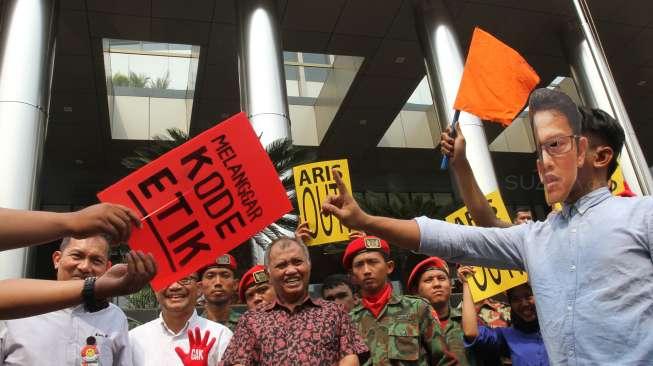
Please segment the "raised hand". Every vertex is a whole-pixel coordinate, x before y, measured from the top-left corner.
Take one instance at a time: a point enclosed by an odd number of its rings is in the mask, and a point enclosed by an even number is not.
[[[176,347],[175,350],[184,366],[208,366],[208,355],[216,340],[215,337],[211,337],[209,342],[210,332],[206,330],[202,339],[201,335],[200,328],[196,327],[193,335],[193,330],[189,329],[188,334],[190,348],[188,354],[180,347]]]
[[[358,230],[352,230],[349,235],[349,240],[353,240],[358,238],[363,237],[367,235],[365,232]]]
[[[467,283],[467,278],[475,273],[474,267],[471,266],[461,265],[457,270],[458,279],[463,283]]]
[[[299,239],[300,240],[304,243],[306,243],[311,237],[311,230],[310,230],[308,222],[303,220],[300,216],[299,221],[300,219],[299,224],[296,229],[295,232],[295,238]]]
[[[75,212],[67,214],[66,222],[70,232],[70,236],[78,239],[101,234],[107,235],[111,244],[117,244],[127,241],[131,233],[131,225],[141,226],[140,218],[130,209],[121,205],[106,203],[100,203]]]
[[[336,196],[330,195],[322,202],[322,214],[331,214],[337,217],[342,224],[352,229],[363,229],[365,224],[370,217],[359,206],[345,185],[339,172],[333,168],[332,173],[336,182],[339,194]]]
[[[95,293],[97,298],[101,299],[130,294],[136,292],[146,285],[153,278],[156,273],[156,264],[152,254],[145,254],[140,251],[132,251],[126,254],[127,264],[122,263],[114,265],[104,274],[96,279],[95,286]]]

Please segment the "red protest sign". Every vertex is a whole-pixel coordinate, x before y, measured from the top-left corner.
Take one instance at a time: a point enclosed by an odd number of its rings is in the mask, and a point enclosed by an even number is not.
[[[131,248],[153,253],[158,265],[158,273],[151,283],[156,292],[169,284],[190,274],[243,242],[292,209],[275,169],[245,115],[240,113],[195,137],[186,143],[165,154],[98,194],[100,201],[122,204],[131,208],[142,216],[143,229],[134,229],[129,242]]]

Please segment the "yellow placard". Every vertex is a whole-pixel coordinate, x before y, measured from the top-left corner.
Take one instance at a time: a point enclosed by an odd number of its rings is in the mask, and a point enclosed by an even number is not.
[[[349,240],[350,229],[341,224],[334,215],[323,216],[321,212],[321,204],[327,196],[338,194],[336,183],[332,175],[332,169],[336,168],[342,175],[343,181],[351,193],[351,185],[347,159],[324,161],[301,165],[293,168],[293,172],[300,217],[308,223],[311,234],[311,238],[304,244],[309,245],[318,245]]]
[[[625,190],[624,179],[622,169],[620,165],[618,165],[615,171],[608,182],[609,188],[612,194],[616,195],[623,192]]]
[[[475,273],[468,281],[473,300],[477,302],[495,295],[511,288],[527,282],[528,278],[526,272],[513,270],[502,270],[479,267],[475,267]],[[486,195],[488,202],[499,219],[507,222],[511,222],[510,218],[499,191],[496,191]],[[466,207],[462,207],[446,217],[445,220],[448,222],[465,225],[476,226]]]

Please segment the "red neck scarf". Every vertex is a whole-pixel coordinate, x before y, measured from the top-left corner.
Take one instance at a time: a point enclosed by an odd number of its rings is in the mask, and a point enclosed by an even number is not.
[[[385,287],[380,291],[376,294],[368,297],[363,297],[362,300],[363,306],[371,312],[376,319],[390,299],[392,292],[392,286],[388,283],[386,283]]]

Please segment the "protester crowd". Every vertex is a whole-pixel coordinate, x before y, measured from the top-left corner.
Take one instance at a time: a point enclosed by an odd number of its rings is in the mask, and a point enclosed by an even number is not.
[[[126,254],[125,263],[113,265],[108,257],[111,246],[129,238],[132,225],[140,225],[139,217],[126,207],[103,203],[72,213],[47,213],[0,209],[0,249],[5,250],[62,239],[60,247],[52,256],[57,281],[21,279],[0,281],[0,359],[4,365],[503,365],[574,365],[597,364],[641,365],[653,363],[653,201],[647,197],[613,197],[606,187],[624,142],[624,134],[618,122],[601,110],[577,107],[565,93],[539,88],[530,95],[529,112],[537,146],[537,168],[550,203],[562,202],[562,209],[537,222],[527,209],[518,209],[513,224],[498,220],[478,186],[465,155],[465,141],[461,130],[442,133],[441,151],[449,158],[459,193],[479,227],[464,227],[424,217],[404,221],[364,213],[334,170],[339,195],[328,197],[322,207],[323,213],[333,215],[353,231],[342,257],[342,268],[325,278],[319,299],[308,295],[312,264],[306,244],[310,227],[301,222],[294,235],[273,241],[265,251],[264,262],[243,272],[231,254],[222,255],[200,270],[156,292],[160,317],[129,330],[124,312],[106,299],[139,291],[157,274],[153,255],[135,251]],[[490,299],[474,303],[467,279],[474,273],[474,266],[528,271],[530,281],[506,291],[507,305]],[[396,268],[389,244],[428,255],[413,268],[402,291],[389,280]],[[451,297],[456,279],[462,284],[462,302],[453,305]],[[245,313],[234,312],[234,303],[247,304]]]

